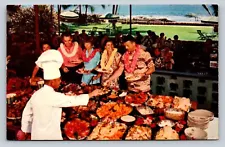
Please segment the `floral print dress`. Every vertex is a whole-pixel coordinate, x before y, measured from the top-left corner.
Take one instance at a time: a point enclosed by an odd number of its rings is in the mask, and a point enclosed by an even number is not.
[[[117,52],[115,56],[112,64],[111,67],[113,70],[113,72],[111,74],[105,73],[102,74],[102,78],[101,82],[102,86],[104,82],[110,78],[119,67],[121,58],[122,57],[120,53]],[[112,88],[119,88],[119,77],[118,79],[112,80],[109,87]],[[109,61],[109,56],[106,56],[106,59],[105,64],[107,64],[108,59]]]

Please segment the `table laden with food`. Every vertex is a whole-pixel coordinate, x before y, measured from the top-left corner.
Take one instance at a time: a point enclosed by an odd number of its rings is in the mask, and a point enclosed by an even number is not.
[[[174,96],[176,97],[159,95],[153,95],[148,92],[144,93],[136,93],[128,91],[121,91],[118,89],[109,89],[105,87],[94,85],[81,87],[80,85],[72,84],[64,84],[59,90],[67,95],[77,95],[90,92],[95,89],[102,89],[101,95],[90,100],[87,106],[79,106],[67,108],[63,108],[61,123],[61,129],[64,140],[181,140],[218,139],[218,118],[214,117],[213,113],[207,110],[197,109],[197,102],[192,102],[189,98]],[[27,102],[35,90],[29,88],[22,91],[7,94],[7,134],[10,139],[10,134],[16,133],[20,127],[21,114]]]

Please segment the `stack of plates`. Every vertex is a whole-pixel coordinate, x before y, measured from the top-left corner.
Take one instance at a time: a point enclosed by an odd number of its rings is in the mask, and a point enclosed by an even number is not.
[[[190,127],[195,127],[200,128],[204,130],[208,128],[208,125],[211,120],[213,120],[214,116],[215,115],[211,112],[207,110],[202,109],[198,109],[194,111],[193,111],[189,113],[188,112],[188,116],[187,125]]]

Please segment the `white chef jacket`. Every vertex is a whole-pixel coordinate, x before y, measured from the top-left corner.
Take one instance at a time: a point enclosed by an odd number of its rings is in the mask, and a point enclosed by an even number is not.
[[[52,87],[46,85],[34,93],[26,105],[26,106],[23,111],[21,124],[22,123],[21,129],[22,131],[27,133],[31,133],[31,140],[61,140],[63,139],[61,133],[60,125],[61,121],[62,107],[68,107],[82,105],[87,105],[89,98],[88,94],[84,94],[79,96],[67,96],[62,93],[57,92],[56,93]]]

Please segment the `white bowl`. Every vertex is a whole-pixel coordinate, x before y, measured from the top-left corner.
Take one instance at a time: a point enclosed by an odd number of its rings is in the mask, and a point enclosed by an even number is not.
[[[128,123],[133,122],[137,119],[136,118],[130,115],[125,115],[127,116],[122,116],[121,119],[123,122],[127,122]]]
[[[193,127],[188,127],[190,128],[186,128],[184,132],[188,139],[194,139],[197,140],[195,139],[200,140],[207,139],[207,132],[199,128]]]

